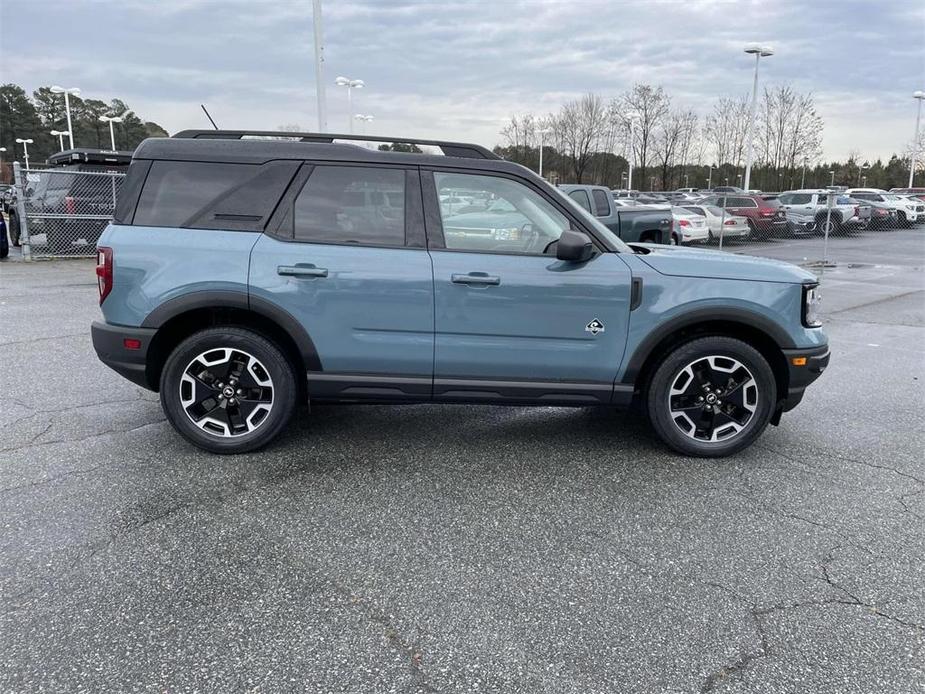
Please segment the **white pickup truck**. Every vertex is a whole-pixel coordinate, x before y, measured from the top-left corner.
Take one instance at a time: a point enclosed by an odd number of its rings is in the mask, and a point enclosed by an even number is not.
[[[828,233],[835,233],[841,229],[858,228],[865,228],[869,222],[871,214],[870,206],[850,199],[848,193],[830,190],[811,189],[790,191],[781,194],[777,199],[784,208],[789,220],[798,219],[805,220],[807,224],[814,223],[815,229],[822,233],[826,233],[826,224],[829,224]],[[827,211],[831,204],[831,216]]]
[[[906,198],[896,194],[876,189],[864,188],[848,189],[845,194],[855,199],[860,200],[879,202],[884,204],[896,211],[897,220],[902,227],[915,223],[925,221],[925,203]]]

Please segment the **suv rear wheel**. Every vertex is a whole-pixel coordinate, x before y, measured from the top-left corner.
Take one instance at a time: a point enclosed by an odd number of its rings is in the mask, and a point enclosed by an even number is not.
[[[13,246],[17,247],[21,246],[20,239],[21,234],[20,223],[18,215],[11,213],[9,216],[9,236]]]
[[[296,400],[296,383],[292,366],[277,346],[259,334],[243,328],[218,327],[197,332],[179,344],[170,355],[161,374],[160,399],[167,418],[178,432],[196,446],[215,453],[243,453],[262,447],[278,435],[292,417]]]
[[[651,379],[646,398],[647,412],[654,428],[665,443],[680,453],[701,457],[719,457],[735,453],[750,445],[762,432],[769,422],[777,399],[775,378],[769,364],[759,352],[749,345],[734,338],[716,336],[696,339],[677,348],[667,355]]]

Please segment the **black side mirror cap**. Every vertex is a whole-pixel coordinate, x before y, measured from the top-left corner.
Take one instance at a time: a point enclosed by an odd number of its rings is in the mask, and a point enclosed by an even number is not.
[[[561,235],[558,241],[556,249],[556,256],[558,260],[580,263],[590,260],[594,254],[594,247],[590,238],[583,232],[571,230],[565,230]]]

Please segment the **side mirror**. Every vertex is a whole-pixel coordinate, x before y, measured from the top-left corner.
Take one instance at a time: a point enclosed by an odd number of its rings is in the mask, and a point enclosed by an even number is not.
[[[556,249],[556,256],[558,260],[579,263],[589,261],[594,253],[594,248],[591,240],[585,233],[572,230],[564,230],[558,241]]]

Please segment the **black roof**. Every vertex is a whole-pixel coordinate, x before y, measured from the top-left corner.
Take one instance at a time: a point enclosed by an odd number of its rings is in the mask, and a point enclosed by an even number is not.
[[[82,163],[104,165],[121,165],[128,166],[131,162],[133,151],[119,151],[82,148],[74,148],[53,154],[47,158],[46,163],[52,166],[61,166]]]
[[[174,160],[262,164],[273,160],[288,159],[369,163],[399,163],[514,172],[522,175],[528,170],[517,164],[505,161],[480,145],[408,138],[261,131],[188,130],[180,132],[170,138],[150,138],[143,141],[134,153],[135,159]],[[443,155],[437,154],[383,151],[349,143],[354,141],[372,143],[397,143],[435,146],[443,151]]]

